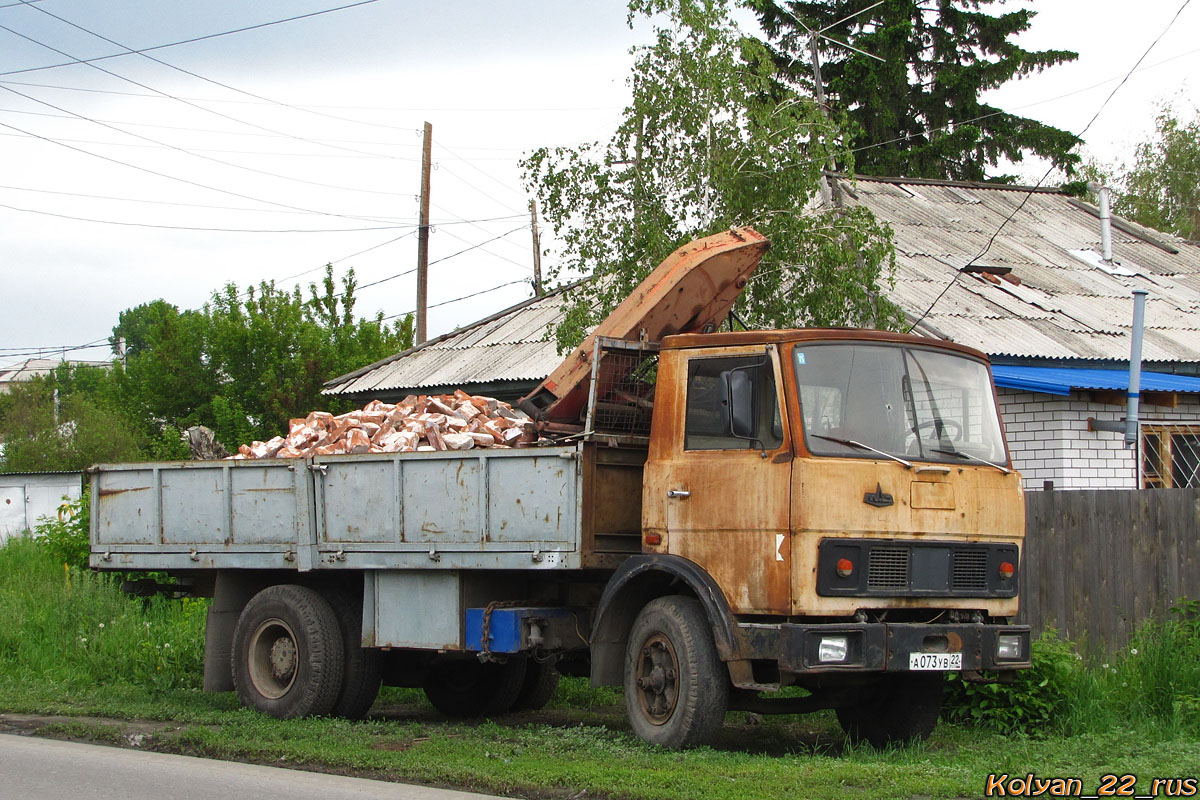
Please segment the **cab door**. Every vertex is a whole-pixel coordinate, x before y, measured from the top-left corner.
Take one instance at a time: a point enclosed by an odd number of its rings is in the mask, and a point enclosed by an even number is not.
[[[775,347],[759,346],[682,352],[677,377],[686,381],[669,455],[653,467],[659,474],[647,484],[664,493],[667,552],[687,558],[703,567],[721,587],[734,613],[788,613],[790,602],[791,538],[789,532],[791,453],[784,417],[778,354]]]

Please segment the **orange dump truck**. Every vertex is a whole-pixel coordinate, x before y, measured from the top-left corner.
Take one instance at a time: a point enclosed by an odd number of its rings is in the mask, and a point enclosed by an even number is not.
[[[945,672],[1013,671],[1030,665],[1029,628],[1016,623],[1024,517],[1019,475],[1011,470],[987,358],[968,347],[878,331],[806,329],[715,333],[768,245],[760,234],[746,227],[691,243],[668,258],[521,406],[543,433],[538,445],[514,449],[315,456],[304,459],[105,465],[93,469],[92,565],[97,568],[166,570],[194,594],[212,597],[206,643],[205,688],[237,691],[244,704],[277,716],[364,715],[382,684],[423,687],[434,707],[451,716],[491,715],[543,705],[561,674],[589,675],[595,685],[623,685],[630,723],[639,737],[671,748],[711,740],[729,709],[792,714],[833,707],[850,737],[878,744],[924,737],[937,721]]]

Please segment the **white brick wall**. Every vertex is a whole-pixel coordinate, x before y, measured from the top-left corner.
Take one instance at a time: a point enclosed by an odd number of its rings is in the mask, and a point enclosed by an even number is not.
[[[1121,432],[1088,432],[1087,419],[1120,420],[1125,416],[1125,407],[1092,402],[1089,393],[1074,391],[1068,397],[998,388],[998,397],[1008,443],[1015,467],[1022,473],[1025,489],[1041,490],[1046,480],[1053,481],[1054,489],[1138,489],[1137,461],[1134,450],[1125,448]],[[1200,422],[1200,396],[1180,394],[1178,407],[1172,408],[1141,404],[1139,416],[1143,422]]]

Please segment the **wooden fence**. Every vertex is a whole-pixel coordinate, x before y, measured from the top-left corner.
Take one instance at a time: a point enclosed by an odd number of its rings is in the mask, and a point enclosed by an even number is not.
[[[1052,625],[1062,635],[1090,649],[1111,650],[1124,646],[1132,629],[1150,616],[1161,616],[1176,598],[1200,599],[1200,488],[1138,491],[1035,491],[1026,493],[1027,536],[1024,553],[1020,621],[1033,625],[1035,632]]]

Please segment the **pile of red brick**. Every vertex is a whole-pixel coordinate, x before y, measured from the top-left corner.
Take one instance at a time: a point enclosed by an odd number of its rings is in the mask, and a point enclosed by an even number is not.
[[[537,428],[526,414],[503,401],[456,391],[453,395],[409,396],[395,405],[373,400],[362,409],[335,416],[327,412],[314,411],[305,418],[291,420],[288,436],[276,436],[269,441],[241,445],[235,459],[278,458],[298,458],[322,455],[460,450],[478,447],[503,448],[527,445],[538,440]]]

